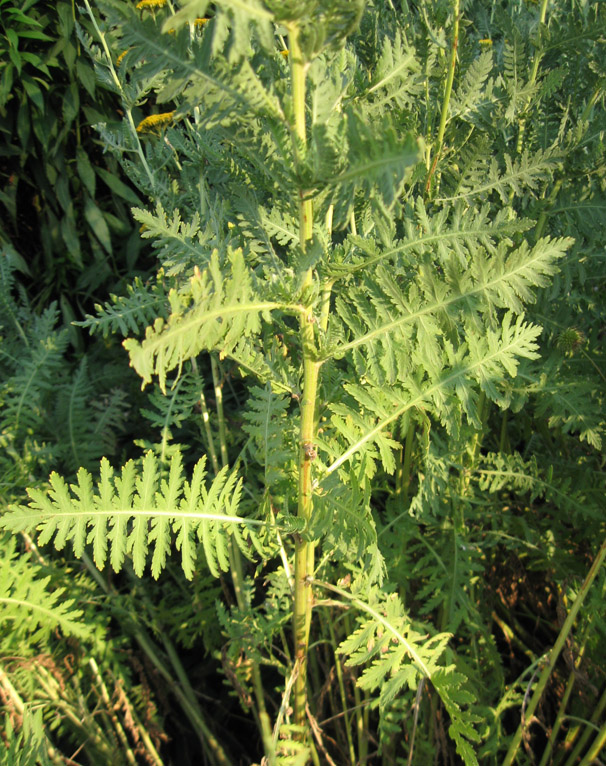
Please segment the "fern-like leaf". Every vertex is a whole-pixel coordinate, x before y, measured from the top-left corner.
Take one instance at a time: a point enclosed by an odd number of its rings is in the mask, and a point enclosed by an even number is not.
[[[255,294],[251,272],[246,266],[242,252],[237,250],[230,253],[228,278],[225,277],[216,251],[212,254],[208,268],[203,271],[196,270],[187,288],[181,291],[174,289],[169,293],[171,313],[166,323],[160,318],[147,330],[145,339],[140,343],[133,339],[125,340],[124,345],[129,352],[132,365],[146,382],[150,382],[153,374],[158,374],[161,388],[165,390],[166,372],[181,367],[184,361],[196,356],[200,351],[215,349],[225,356],[235,349],[243,338],[254,336],[260,332],[262,316],[268,319],[272,310],[280,309],[295,312],[300,311],[299,307],[262,299]]]
[[[123,466],[120,475],[116,475],[106,459],[101,460],[99,481],[95,489],[91,474],[82,468],[78,473],[77,484],[70,487],[55,472],[51,476],[49,493],[36,489],[29,489],[30,506],[13,506],[0,522],[1,527],[14,531],[38,532],[39,543],[44,544],[54,539],[55,548],[61,549],[71,540],[76,557],[83,554],[87,543],[92,543],[95,563],[101,569],[108,559],[116,572],[122,568],[127,552],[132,558],[135,572],[140,576],[144,569],[151,549],[151,571],[154,578],[158,577],[166,562],[174,535],[186,578],[191,579],[194,575],[198,544],[202,543],[210,571],[216,576],[228,568],[227,543],[231,533],[244,552],[249,552],[245,539],[253,536],[253,527],[262,523],[238,517],[237,513],[242,484],[235,474],[223,469],[207,487],[204,457],[197,463],[190,482],[184,481],[180,455],[176,453],[172,459],[168,479],[161,479],[155,455],[148,453],[139,472],[133,460]]]
[[[34,643],[46,641],[52,631],[59,629],[64,636],[72,636],[86,640],[92,636],[92,629],[81,621],[83,612],[75,607],[74,599],[65,598],[65,588],[52,588],[52,576],[36,577],[36,568],[28,557],[17,552],[14,541],[6,541],[6,535],[4,540],[0,540],[0,545],[3,549],[0,561],[0,632],[10,636],[10,640],[23,640]]]
[[[91,334],[99,331],[105,338],[114,333],[119,333],[123,336],[133,333],[138,333],[153,319],[164,314],[164,305],[166,301],[166,295],[161,285],[157,284],[150,286],[144,285],[139,277],[135,277],[133,284],[127,286],[127,294],[123,296],[110,296],[111,300],[103,304],[95,304],[96,316],[87,314],[83,320],[74,324],[87,328]]]
[[[322,585],[344,597],[368,617],[363,620],[359,628],[340,644],[338,652],[347,655],[346,664],[352,666],[364,664],[369,666],[362,672],[358,684],[369,691],[379,690],[379,705],[383,711],[405,687],[415,690],[422,677],[429,680],[437,691],[449,715],[451,723],[449,731],[466,766],[478,766],[472,743],[481,741],[475,727],[478,722],[477,717],[466,709],[474,700],[473,695],[464,687],[465,679],[453,665],[446,666],[439,664],[451,635],[442,633],[430,637],[416,630],[404,612],[403,606],[395,594],[380,601],[372,592],[363,600],[335,587]]]

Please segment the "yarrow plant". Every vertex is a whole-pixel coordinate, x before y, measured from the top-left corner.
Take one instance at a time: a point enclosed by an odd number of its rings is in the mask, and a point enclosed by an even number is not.
[[[486,679],[497,652],[490,619],[482,609],[482,585],[516,524],[480,511],[498,491],[558,501],[582,515],[572,486],[566,493],[541,477],[536,461],[513,450],[505,413],[533,402],[549,411],[549,392],[538,372],[543,326],[526,312],[561,269],[570,281],[575,211],[569,207],[569,226],[550,225],[568,166],[579,152],[591,152],[602,109],[602,74],[593,48],[580,65],[562,51],[565,24],[604,29],[604,7],[569,10],[453,2],[402,4],[356,0],[190,0],[186,2],[99,0],[100,21],[85,1],[97,38],[81,37],[104,83],[123,98],[124,124],[120,132],[97,128],[149,204],[131,212],[158,257],[158,270],[83,322],[93,332],[122,334],[132,368],[152,391],[146,416],[162,431],[159,443],[147,442],[145,456],[116,469],[104,458],[96,475],[82,468],[74,485],[53,473],[48,491],[31,491],[29,506],[15,506],[1,521],[5,529],[38,534],[38,543],[71,544],[77,557],[91,551],[96,565],[156,577],[177,560],[187,581],[202,575],[221,579],[230,595],[216,606],[225,639],[222,669],[261,732],[258,759],[267,764],[367,763],[379,753],[383,763],[454,762],[444,731],[464,764],[491,763],[509,747],[508,762],[517,755],[523,732],[506,732],[502,715],[526,696],[520,683],[506,696],[502,671]],[[604,419],[575,421],[571,415],[564,430],[599,448]],[[213,763],[229,763],[224,746],[205,728],[206,753]],[[578,171],[589,204],[605,176]],[[190,442],[174,439],[174,431],[196,421],[199,433]],[[575,81],[581,112],[573,114],[563,96]],[[600,558],[576,603],[579,609],[601,564]],[[493,446],[490,423],[499,418],[501,432]],[[550,657],[553,665],[571,626]]]

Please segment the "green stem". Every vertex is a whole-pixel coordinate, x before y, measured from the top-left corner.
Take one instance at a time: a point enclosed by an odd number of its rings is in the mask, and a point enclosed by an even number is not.
[[[275,750],[273,742],[271,722],[265,704],[263,684],[258,662],[251,658],[253,688],[256,702],[256,712],[265,752],[269,766],[273,766],[275,762]],[[222,387],[219,368],[215,357],[211,355],[211,366],[219,427],[219,436],[221,463],[224,468],[229,462],[227,447],[227,433],[223,406]],[[229,544],[230,571],[238,608],[244,613],[248,607],[243,587],[244,579],[242,558],[240,551],[232,538]]]
[[[534,53],[533,59],[533,63],[529,80],[526,87],[530,90],[536,81],[539,66],[542,55],[537,46]],[[521,116],[518,135],[516,146],[516,154],[521,153],[523,142],[527,120],[527,116]],[[542,28],[545,22],[548,0],[542,0],[539,19],[538,39],[540,44]],[[530,104],[531,96],[528,96],[522,111],[525,112]],[[510,195],[510,200],[513,200],[513,189]]]
[[[331,642],[334,655],[334,660],[344,720],[345,730],[348,746],[349,756],[352,766],[356,763],[355,751],[351,729],[351,721],[349,715],[341,660],[337,655],[337,643],[333,623],[330,616],[327,621],[329,629]]]
[[[575,621],[576,617],[586,598],[590,587],[606,557],[606,538],[598,553],[562,627],[554,645],[549,653],[547,662],[542,672],[532,697],[525,711],[525,721],[532,721],[533,716],[548,681]],[[521,721],[516,732],[513,737],[508,751],[503,762],[502,766],[509,766],[513,763],[523,735],[524,721]]]
[[[550,732],[549,739],[546,746],[541,760],[539,766],[547,766],[547,764],[552,762],[552,754],[555,743],[562,724],[564,720],[566,710],[576,678],[576,674],[582,660],[585,648],[587,637],[585,637],[582,645],[575,662],[574,667],[570,672],[565,691],[559,706],[554,724]]]
[[[591,735],[591,729],[587,726],[582,735],[566,761],[565,766],[572,766],[577,763],[578,759],[588,740]],[[605,689],[590,719],[590,723],[594,724],[600,719],[606,707],[606,689]],[[581,727],[577,725],[569,731],[565,741],[565,748],[559,748],[562,755],[570,750],[572,744],[578,735]],[[562,758],[560,757],[556,759],[556,766],[561,762]]]
[[[218,474],[220,470],[215,447],[214,440],[210,426],[210,416],[203,389],[200,386],[200,405],[204,431],[206,436],[207,446],[213,468],[214,473]],[[198,370],[196,360],[192,358],[192,367],[197,377],[198,375]]]
[[[314,326],[315,322],[312,307],[307,307],[300,317],[300,335],[303,358],[303,387],[301,401],[301,419],[299,449],[298,516],[308,525],[312,512],[312,463],[315,456],[315,421],[318,390],[319,364],[315,361],[316,347]],[[295,580],[293,617],[294,651],[296,675],[294,694],[294,720],[297,725],[307,728],[306,706],[307,702],[307,670],[312,603],[312,590],[307,580],[314,572],[314,545],[298,534],[295,538]],[[306,149],[306,73],[309,65],[304,59],[299,42],[299,26],[291,23],[289,30],[292,93],[294,118],[294,149],[296,157]],[[307,241],[312,237],[313,225],[313,210],[312,201],[306,198],[305,189],[299,189],[298,195],[301,247],[305,251]],[[303,276],[303,291],[312,284],[312,270],[308,269]]]
[[[406,433],[405,444],[403,452],[403,459],[398,467],[398,472],[396,486],[396,495],[400,496],[402,502],[402,506],[407,507],[408,501],[411,475],[410,477],[412,458],[412,452],[414,441],[415,425],[413,419],[410,418]]]
[[[158,649],[136,619],[125,619],[124,626],[132,635],[163,678],[169,689],[178,701],[200,740],[205,753],[211,763],[220,766],[230,766],[230,762],[221,745],[211,732],[204,719],[193,690],[176,652],[171,653],[174,674],[185,683],[184,689],[175,681],[173,675],[159,656]],[[117,599],[117,594],[113,588],[107,584],[100,572],[94,565],[85,552],[82,559],[92,577],[113,602]],[[122,619],[128,617],[128,613],[121,613]],[[165,645],[170,642],[165,638]]]
[[[426,192],[430,191],[432,177],[435,171],[441,155],[445,130],[447,121],[449,104],[451,96],[456,66],[459,32],[460,0],[454,0],[453,5],[453,34],[450,59],[448,72],[441,112],[440,124],[436,141],[436,149],[433,161],[431,162],[426,184]]]
[[[356,729],[358,749],[358,759],[357,763],[364,765],[367,759],[368,753],[369,712],[368,697],[368,692],[364,691],[365,702],[362,702],[360,690],[354,679],[353,687],[354,699],[354,710],[356,718]],[[351,635],[353,631],[350,618],[347,612],[344,617],[344,621],[347,635]]]
[[[597,763],[597,757],[606,744],[606,722],[600,729],[592,745],[587,752],[579,765],[580,766],[591,766],[591,764]]]
[[[211,354],[211,366],[215,396],[217,413],[219,424],[219,439],[220,445],[221,463],[223,467],[227,466],[229,462],[227,448],[227,434],[224,415],[221,380],[219,368],[215,357]]]
[[[554,185],[550,196],[539,217],[535,230],[535,241],[539,240],[542,237],[548,216],[555,203],[558,194],[563,182],[563,179],[558,179]]]
[[[136,149],[149,180],[153,190],[155,186],[155,180],[150,168],[146,160],[133,118],[131,109],[127,101],[122,85],[118,76],[104,35],[98,25],[89,2],[89,0],[84,0],[87,10],[99,39],[104,50],[107,61],[107,65],[114,83],[122,98],[125,112],[130,130],[135,142]]]

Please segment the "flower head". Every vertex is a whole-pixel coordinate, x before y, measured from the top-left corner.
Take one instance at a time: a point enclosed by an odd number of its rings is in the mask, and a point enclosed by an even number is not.
[[[136,129],[137,133],[148,133],[164,127],[172,121],[176,110],[173,111],[149,116],[145,118],[137,125]]]

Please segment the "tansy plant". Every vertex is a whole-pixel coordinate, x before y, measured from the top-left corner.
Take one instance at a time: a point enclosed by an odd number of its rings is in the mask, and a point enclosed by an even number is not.
[[[70,541],[77,557],[90,550],[98,567],[120,571],[129,558],[136,575],[158,578],[169,560],[179,561],[188,581],[206,572],[222,580],[229,596],[216,606],[226,642],[222,668],[261,732],[258,757],[265,764],[367,763],[378,750],[385,764],[427,762],[450,749],[437,730],[445,729],[464,764],[489,763],[510,744],[499,719],[504,709],[522,705],[525,687],[513,687],[501,709],[496,704],[505,682],[490,669],[497,650],[482,608],[482,577],[493,549],[477,533],[489,493],[503,490],[549,497],[531,458],[511,452],[503,419],[500,456],[482,448],[490,419],[542,392],[533,364],[539,358],[541,327],[523,313],[572,249],[574,227],[550,229],[566,162],[590,141],[601,75],[590,55],[577,68],[564,56],[549,70],[549,30],[558,33],[568,12],[533,6],[423,1],[414,7],[385,0],[192,0],[188,2],[103,0],[95,40],[82,36],[102,80],[123,99],[124,130],[101,135],[150,204],[131,212],[159,259],[156,277],[135,284],[84,322],[93,331],[122,334],[131,365],[152,393],[161,442],[148,444],[145,457],[116,469],[104,458],[97,475],[81,470],[72,486],[53,473],[48,491],[32,491],[29,507],[14,507],[1,524],[62,548]],[[187,445],[172,438],[183,422],[199,423],[199,437]],[[229,763],[223,746],[206,731],[210,760]],[[576,80],[578,114],[558,94]],[[595,5],[578,24],[603,24],[604,7]]]

